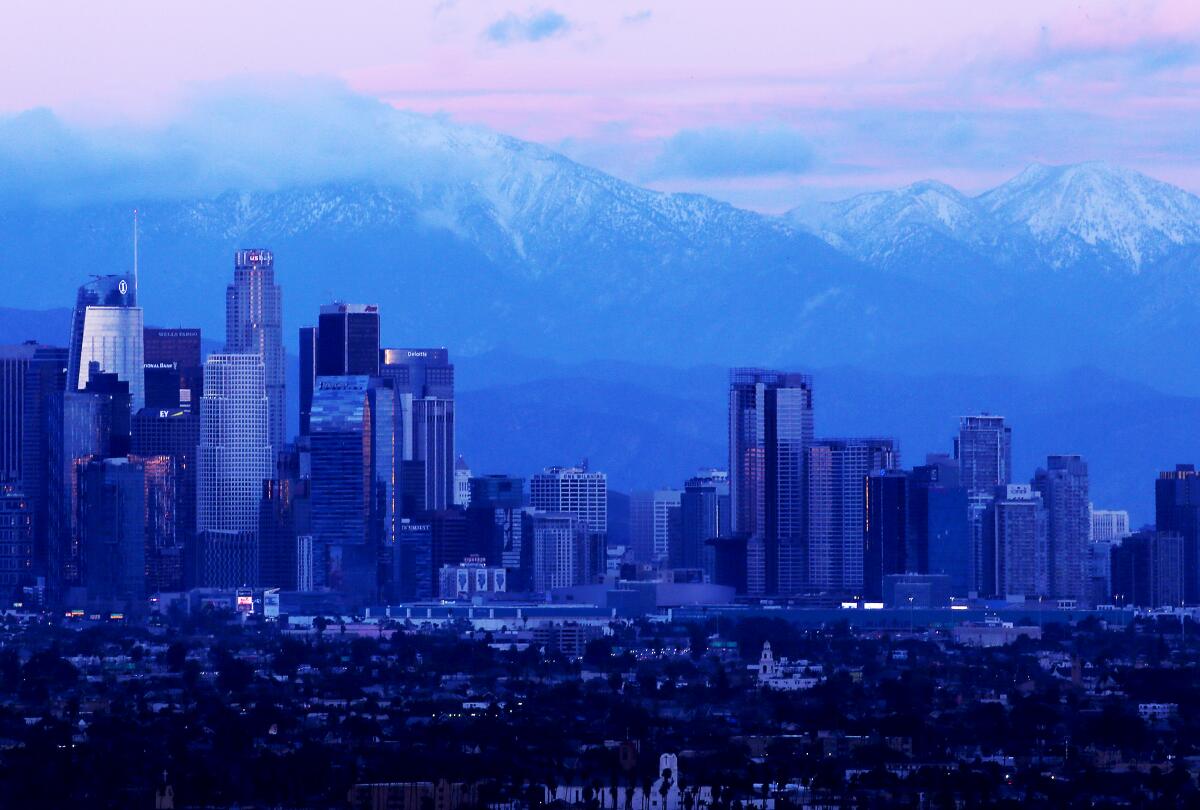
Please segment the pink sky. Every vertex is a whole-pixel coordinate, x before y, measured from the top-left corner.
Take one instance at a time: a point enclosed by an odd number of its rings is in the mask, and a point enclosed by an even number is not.
[[[74,125],[170,121],[197,86],[262,76],[337,78],[356,92],[420,112],[439,113],[562,149],[573,157],[654,187],[696,189],[765,209],[780,207],[797,194],[894,184],[930,175],[974,189],[1011,174],[1030,161],[1112,160],[1195,188],[1194,155],[1178,154],[1178,132],[1200,108],[1200,3],[958,2],[717,3],[571,2],[243,2],[167,3],[160,2],[6,4],[0,20],[0,114],[47,106]],[[683,160],[683,175],[665,175],[660,156],[680,133],[715,130],[732,134],[751,151],[764,131],[771,133],[758,170],[736,177]],[[772,157],[786,146],[787,132],[814,155],[810,166]]]

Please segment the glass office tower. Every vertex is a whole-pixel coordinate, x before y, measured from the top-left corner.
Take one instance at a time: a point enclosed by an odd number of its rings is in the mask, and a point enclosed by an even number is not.
[[[813,439],[812,377],[801,374],[750,368],[736,368],[730,374],[729,437],[731,507],[734,533],[747,539],[746,587],[751,596],[798,592],[805,584],[807,561],[806,544],[807,450]]]
[[[114,374],[129,386],[132,409],[136,412],[145,405],[144,376],[144,344],[143,313],[136,300],[136,292],[131,278],[123,275],[109,275],[96,278],[79,288],[73,317],[71,340],[69,349],[67,387],[72,390],[83,390],[86,386],[92,369]]]

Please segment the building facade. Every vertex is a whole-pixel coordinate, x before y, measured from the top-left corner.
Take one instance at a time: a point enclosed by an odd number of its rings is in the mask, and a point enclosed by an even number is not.
[[[190,587],[197,581],[196,511],[197,507],[197,456],[201,420],[199,413],[178,406],[174,409],[156,409],[146,408],[134,415],[132,422],[130,450],[132,455],[142,457],[168,457],[171,461],[173,484],[171,488],[174,542],[173,549],[163,557],[163,573],[155,579],[157,590],[167,591]],[[167,568],[178,565],[178,577]]]
[[[316,376],[351,376],[355,375],[378,376],[380,359],[380,321],[379,306],[372,304],[349,304],[339,303],[321,306],[317,330]]]
[[[198,415],[203,389],[203,370],[201,352],[201,330],[197,328],[146,328],[143,333],[146,407],[158,409],[183,409]]]
[[[1082,600],[1086,598],[1088,544],[1091,533],[1091,516],[1088,467],[1079,455],[1053,455],[1048,458],[1047,467],[1036,472],[1033,482],[1033,488],[1041,494],[1048,518],[1048,584],[1050,593],[1059,598]]]
[[[1128,511],[1122,510],[1099,510],[1092,508],[1091,513],[1091,539],[1095,541],[1116,542],[1131,534]]]
[[[197,454],[197,528],[200,550],[200,584],[212,587],[237,587],[256,584],[258,560],[257,535],[263,481],[273,478],[275,468],[264,358],[257,354],[212,354],[205,363],[205,392],[201,402],[200,432]]]
[[[267,402],[267,443],[275,453],[281,452],[287,440],[286,419],[286,361],[282,338],[282,293],[275,281],[273,253],[262,249],[246,249],[235,252],[234,281],[226,289],[226,354],[259,355],[263,365],[263,386]]]
[[[136,290],[132,278],[122,275],[109,275],[96,278],[79,288],[72,323],[71,343],[69,348],[67,386],[72,390],[84,389],[93,370],[114,374],[128,386],[133,411],[139,410],[145,403],[144,378],[144,329],[142,309],[137,305]]]
[[[590,471],[585,462],[578,467],[550,467],[530,479],[530,505],[535,509],[551,513],[574,514],[581,519],[588,532],[586,555],[583,567],[591,575],[606,571],[608,519],[607,474]]]
[[[971,533],[972,569],[971,591],[985,591],[994,584],[994,556],[989,549],[983,526],[984,516],[998,488],[1011,482],[1011,430],[1002,416],[982,414],[961,417],[959,431],[954,443],[955,457],[958,462],[961,485],[966,489],[968,500],[968,519]]]
[[[996,489],[984,521],[994,553],[994,585],[988,591],[999,597],[1052,597],[1050,577],[1050,554],[1048,534],[1048,516],[1040,493],[1028,485],[1009,485]]]
[[[854,595],[861,594],[864,586],[864,565],[868,477],[872,472],[895,469],[899,464],[899,454],[892,439],[824,439],[812,442],[809,449],[808,472],[808,558],[807,585],[813,589]]]
[[[672,564],[669,555],[673,522],[678,520],[677,511],[680,507],[682,491],[671,489],[633,492],[630,498],[630,522],[633,557],[636,561],[663,566]]]
[[[380,351],[380,375],[390,381],[396,397],[398,448],[405,466],[405,488],[409,495],[402,510],[406,517],[426,510],[437,511],[454,504],[455,477],[454,366],[449,361],[447,349],[441,348],[385,348]]]
[[[680,497],[679,568],[700,568],[709,582],[716,582],[716,566],[715,543],[732,535],[732,529],[728,474],[724,471],[707,470],[685,482],[684,490]]]
[[[1174,534],[1180,538],[1183,548],[1184,601],[1190,605],[1200,604],[1200,474],[1192,464],[1177,464],[1174,470],[1160,472],[1155,484],[1155,526],[1158,532]]]
[[[808,481],[807,477],[808,449],[813,440],[813,393],[811,377],[801,374],[750,368],[736,368],[730,374],[729,431],[730,500],[733,532],[747,537],[746,587],[751,596],[798,592],[804,588],[808,572],[807,511]]]

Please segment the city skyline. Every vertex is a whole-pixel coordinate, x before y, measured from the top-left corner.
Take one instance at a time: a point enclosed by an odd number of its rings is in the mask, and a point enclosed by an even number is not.
[[[795,808],[1200,806],[1200,359],[1189,336],[1200,317],[1200,148],[1200,9],[1181,0],[846,3],[443,0],[87,4],[49,0],[0,12],[0,218],[0,636],[0,805],[16,808],[347,808],[355,810],[791,810]]]
[[[1129,531],[1126,513],[1092,512],[1087,463],[1078,456],[1051,455],[1024,485],[1012,486],[1012,428],[1001,415],[964,415],[949,453],[902,470],[895,438],[816,438],[812,376],[753,367],[729,371],[729,478],[713,470],[656,493],[633,493],[625,548],[610,543],[607,475],[582,465],[537,471],[519,502],[496,501],[481,488],[480,513],[470,512],[474,478],[454,452],[454,369],[447,350],[382,348],[379,306],[339,303],[321,306],[318,326],[301,328],[301,340],[312,339],[312,373],[292,396],[309,409],[309,425],[293,441],[272,441],[266,343],[279,340],[278,317],[286,293],[272,281],[270,250],[239,250],[228,298],[227,346],[244,345],[248,353],[211,352],[200,369],[202,334],[198,329],[144,329],[151,352],[144,365],[154,400],[141,409],[131,399],[142,377],[129,371],[126,355],[80,339],[97,304],[122,295],[119,276],[80,289],[71,339],[91,367],[81,389],[47,400],[51,420],[63,419],[61,433],[50,432],[51,472],[65,463],[69,474],[51,485],[50,532],[38,548],[68,575],[59,595],[91,582],[87,553],[96,530],[83,512],[63,523],[61,510],[74,496],[76,457],[134,461],[135,468],[95,468],[96,487],[109,487],[107,476],[141,476],[163,511],[144,554],[147,581],[218,586],[259,582],[260,571],[372,601],[394,592],[435,592],[439,568],[471,557],[512,570],[516,587],[584,585],[625,558],[660,570],[690,564],[705,580],[753,597],[789,597],[808,592],[878,595],[892,575],[946,577],[938,587],[961,596],[1041,595],[1078,600],[1106,600],[1109,567],[1096,568],[1095,524],[1108,556]],[[7,416],[8,479],[23,487],[31,424],[20,408]],[[36,356],[54,357],[33,345],[10,350],[16,401],[29,411],[25,389],[46,374],[29,371]],[[537,515],[576,514],[580,528],[554,534]],[[1160,526],[1184,519],[1162,510],[1164,472],[1157,487]],[[296,498],[312,499],[312,520],[295,517]],[[408,567],[424,558],[433,569],[415,579]],[[311,569],[287,573],[279,560],[304,561]],[[193,391],[199,392],[199,422],[189,422]],[[178,505],[180,497],[196,499],[194,519]],[[1036,509],[1036,519],[1019,518],[1025,505]],[[64,525],[77,540],[62,548]],[[483,470],[480,482],[496,480],[497,470]],[[128,587],[109,584],[107,594],[128,593]],[[728,481],[728,502],[713,486]],[[1184,552],[1192,559],[1192,544],[1185,528]],[[104,520],[130,520],[124,511]]]

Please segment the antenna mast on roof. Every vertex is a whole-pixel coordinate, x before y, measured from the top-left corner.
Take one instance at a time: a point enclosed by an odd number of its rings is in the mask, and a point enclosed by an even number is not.
[[[136,208],[133,212],[133,279],[134,297],[135,305],[138,301],[137,297],[138,293],[138,213]]]

